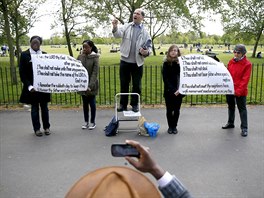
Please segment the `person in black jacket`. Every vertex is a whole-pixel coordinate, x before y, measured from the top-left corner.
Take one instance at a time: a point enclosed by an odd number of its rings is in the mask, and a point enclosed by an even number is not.
[[[22,92],[20,98],[20,102],[22,103],[31,104],[31,117],[34,131],[36,136],[43,136],[43,132],[40,131],[41,126],[40,124],[39,109],[39,105],[41,109],[41,115],[43,124],[44,132],[45,135],[50,135],[49,111],[48,106],[48,102],[50,102],[51,98],[51,94],[49,93],[42,93],[35,90],[33,86],[33,67],[31,59],[31,54],[43,54],[47,53],[40,50],[40,46],[42,43],[42,38],[38,36],[33,36],[30,40],[30,48],[27,50],[21,53],[21,57],[19,67],[20,76],[21,80],[23,83],[23,87]]]
[[[180,67],[178,57],[182,55],[181,54],[179,48],[175,45],[171,45],[168,50],[168,52],[165,60],[164,61],[162,70],[164,85],[164,95],[166,106],[166,115],[168,124],[168,128],[169,127],[167,132],[170,134],[176,134],[178,133],[177,126],[178,120],[179,118],[183,95],[182,96],[179,92],[180,72]]]

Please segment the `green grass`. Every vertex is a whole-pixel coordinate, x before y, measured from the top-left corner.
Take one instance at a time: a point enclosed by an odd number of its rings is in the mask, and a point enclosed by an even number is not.
[[[119,92],[119,71],[120,53],[110,53],[111,45],[96,45],[101,50],[100,61],[100,72],[99,76],[100,84],[100,89],[99,94],[97,97],[97,101],[99,105],[113,105],[115,100],[114,95]],[[151,55],[151,56],[145,59],[144,69],[144,73],[142,81],[142,96],[141,98],[142,104],[160,104],[165,102],[162,96],[163,88],[163,84],[161,74],[161,68],[164,57],[164,55],[160,55],[161,51],[165,54],[170,45],[163,45],[160,49],[156,51],[156,56]],[[9,61],[9,57],[0,57],[0,74],[2,74],[0,81],[0,104],[17,104],[18,102],[21,91],[21,82],[17,85],[12,85],[10,78]],[[254,65],[259,65],[258,67],[254,67],[253,75],[251,76],[251,80],[249,84],[249,93],[248,102],[254,104],[263,104],[263,91],[264,87],[263,76],[263,69],[264,59],[251,58],[252,52],[251,50],[252,46],[248,46],[248,51],[247,56]],[[207,95],[205,96],[197,95],[189,96],[184,98],[184,102],[192,104],[199,104],[208,103],[206,104],[224,103],[226,98],[222,95]],[[63,105],[77,105],[81,104],[81,99],[79,95],[74,93],[69,93],[67,94],[53,94],[52,104]],[[233,56],[233,54],[222,53],[227,48],[218,48],[218,46],[214,46],[213,50],[217,55],[218,59],[226,65]],[[48,53],[68,54],[68,50],[65,46],[61,46],[61,48],[52,48],[49,46],[42,46],[42,50]],[[190,54],[189,49],[180,48],[182,55]],[[76,59],[80,51],[76,51],[76,48],[80,49],[80,45],[72,49]],[[23,46],[21,50],[26,50],[29,46]],[[192,53],[196,53],[194,49]],[[264,54],[264,49],[261,50]]]
[[[110,53],[111,45],[97,45],[97,48],[101,50],[100,65],[103,66],[119,65],[120,55],[120,53]],[[160,55],[160,51],[161,52],[165,53],[168,49],[170,45],[166,44],[167,45],[162,45],[159,50],[158,48],[156,51],[156,56],[151,55],[151,56],[145,59],[145,64],[143,65],[162,65],[162,62],[164,58],[164,55]],[[227,50],[227,47],[224,47],[220,48],[217,46],[213,46],[213,52],[217,54],[217,56],[220,60],[222,62],[226,65],[233,56],[232,52],[231,54],[223,53],[223,51]],[[49,44],[45,46],[41,46],[42,50],[47,52],[48,53],[68,54],[68,49],[63,45],[61,45],[61,48],[51,48]],[[253,46],[247,46],[248,51],[247,56],[250,61],[254,64],[262,64],[264,63],[264,59],[252,58],[251,59],[252,54],[252,50]],[[8,66],[9,61],[9,57],[0,57],[0,67],[4,66]],[[72,48],[74,55],[76,59],[80,51],[76,51],[77,48],[81,49],[81,45],[77,45],[76,48]],[[184,48],[180,48],[182,55],[185,55],[190,53],[189,48],[185,49]],[[258,51],[262,51],[263,55],[264,53],[264,48],[259,47]],[[28,46],[22,46],[22,50],[24,50],[28,49]],[[196,53],[194,47],[192,53]],[[231,51],[234,46],[230,46]],[[207,50],[203,49],[202,49],[204,53]],[[180,46],[182,45],[177,45]],[[117,47],[119,46],[114,46]]]

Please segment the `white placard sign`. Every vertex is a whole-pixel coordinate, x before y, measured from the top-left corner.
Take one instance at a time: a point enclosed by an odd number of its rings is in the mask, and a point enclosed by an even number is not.
[[[87,70],[83,66],[81,62],[70,56],[62,54],[40,54],[36,55],[32,54],[31,57],[33,67],[34,83],[33,85],[34,89],[40,92],[51,93],[61,93],[72,92],[83,91],[87,90],[88,86],[89,78]]]
[[[223,63],[218,62],[212,58],[206,55],[194,54],[190,54],[188,55],[179,57],[180,67],[181,67],[179,92],[182,94],[191,95],[199,95],[220,94],[234,94],[234,87],[232,78],[229,72]]]

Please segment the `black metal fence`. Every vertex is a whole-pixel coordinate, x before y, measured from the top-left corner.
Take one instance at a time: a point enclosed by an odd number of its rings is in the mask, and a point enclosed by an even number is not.
[[[146,105],[153,105],[164,104],[163,91],[163,84],[161,72],[161,66],[144,66],[142,85],[141,104]],[[115,94],[119,92],[119,66],[100,66],[99,73],[99,93],[97,97],[97,104],[111,106],[115,104]],[[14,74],[17,78],[17,83],[11,83],[11,73],[10,68],[0,66],[0,105],[13,105],[18,104],[22,88],[22,84],[19,78],[18,71],[17,67]],[[255,64],[253,67],[250,81],[248,86],[249,90],[247,101],[250,104],[264,104],[263,94],[264,84],[264,64]],[[225,95],[189,95],[184,98],[183,103],[192,105],[207,104],[221,104],[225,103]],[[77,93],[62,93],[58,94],[52,94],[52,100],[51,105],[78,106],[82,103],[80,95]]]

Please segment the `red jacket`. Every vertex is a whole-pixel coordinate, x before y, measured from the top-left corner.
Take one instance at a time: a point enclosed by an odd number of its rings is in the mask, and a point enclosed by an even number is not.
[[[233,79],[235,94],[235,96],[247,96],[248,92],[248,83],[250,78],[252,67],[252,65],[245,55],[243,59],[236,62],[234,59],[231,59],[228,64],[228,67],[227,67]]]

